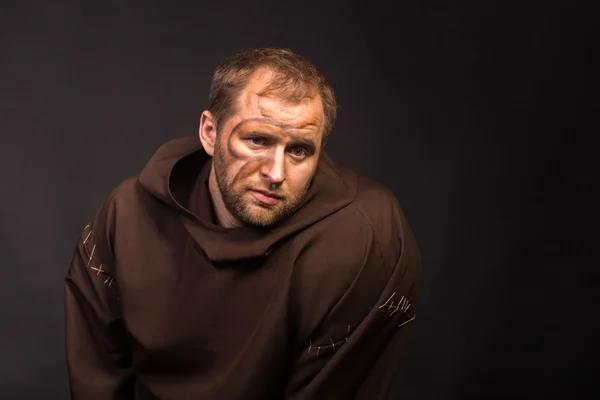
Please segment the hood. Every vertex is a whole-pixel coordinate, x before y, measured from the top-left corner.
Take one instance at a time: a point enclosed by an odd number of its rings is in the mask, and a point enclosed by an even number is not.
[[[145,191],[175,211],[203,254],[213,262],[233,262],[266,256],[287,238],[323,219],[351,203],[356,196],[358,178],[354,172],[346,166],[335,162],[323,151],[313,182],[301,207],[293,214],[275,226],[268,228],[246,226],[234,228],[225,228],[215,223],[212,214],[212,201],[206,184],[213,160],[205,152],[197,136],[190,136],[176,139],[163,144],[152,156],[140,174],[138,180]],[[200,210],[193,214],[187,202],[198,180],[200,180]]]

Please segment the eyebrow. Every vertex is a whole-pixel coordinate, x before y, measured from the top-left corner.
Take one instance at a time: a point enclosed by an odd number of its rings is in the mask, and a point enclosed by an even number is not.
[[[313,140],[300,138],[295,138],[293,141],[294,144],[299,144],[305,147],[308,151],[313,152],[317,151],[316,150],[316,145]]]
[[[247,123],[252,122],[261,122],[276,126],[284,130],[288,130],[293,128],[296,129],[302,129],[311,126],[318,127],[315,123],[310,122],[306,124],[299,127],[286,124],[276,120],[268,118],[255,117],[251,118],[248,118],[241,121],[232,128],[231,133],[232,134],[236,133],[240,128]]]

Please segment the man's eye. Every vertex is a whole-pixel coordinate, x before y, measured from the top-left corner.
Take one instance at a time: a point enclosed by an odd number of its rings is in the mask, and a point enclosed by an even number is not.
[[[293,148],[291,152],[293,156],[298,157],[304,157],[307,153],[305,149],[301,148]]]
[[[263,145],[264,143],[264,139],[259,137],[254,137],[249,139],[249,142],[254,145]]]

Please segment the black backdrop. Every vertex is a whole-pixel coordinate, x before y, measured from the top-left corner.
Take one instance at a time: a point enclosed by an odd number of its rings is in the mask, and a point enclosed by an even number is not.
[[[572,393],[574,398],[592,397],[595,360],[590,356],[598,330],[587,323],[597,317],[592,290],[599,287],[590,272],[599,265],[591,259],[593,237],[592,190],[598,184],[591,176],[596,130],[585,128],[587,112],[595,102],[583,102],[588,49],[582,44],[591,36],[591,26],[574,2],[539,3],[475,2],[468,4],[397,1],[394,7],[375,3],[310,3],[212,1],[193,5],[171,2],[59,2],[2,2],[0,16],[0,287],[0,399],[68,399],[63,340],[63,279],[78,234],[105,195],[119,181],[137,172],[160,143],[174,137],[195,133],[206,100],[212,69],[224,56],[252,46],[285,46],[305,55],[321,67],[337,89],[340,107],[338,124],[328,146],[332,155],[389,186],[398,196],[418,238],[423,253],[424,283],[416,326],[391,397],[401,399],[520,398]]]

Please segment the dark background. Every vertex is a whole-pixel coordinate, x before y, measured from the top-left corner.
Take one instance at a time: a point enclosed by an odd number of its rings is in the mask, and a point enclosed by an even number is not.
[[[573,2],[458,2],[334,3],[236,2],[218,1],[189,4],[170,2],[19,2],[1,4],[0,8],[0,399],[68,399],[63,337],[63,281],[77,237],[107,192],[122,179],[137,173],[155,149],[167,139],[196,133],[201,111],[205,107],[212,70],[222,58],[243,49],[261,46],[286,46],[314,60],[336,87],[340,107],[338,124],[328,146],[330,154],[389,186],[398,196],[422,249],[424,278],[420,311],[391,399],[534,398],[557,395],[580,399],[596,397],[598,364],[592,353],[599,330],[595,327],[598,260],[592,260],[597,204],[591,198],[598,181],[591,176],[598,134],[589,112],[598,99],[584,101],[583,92],[589,84],[587,59],[592,54],[590,12]]]

